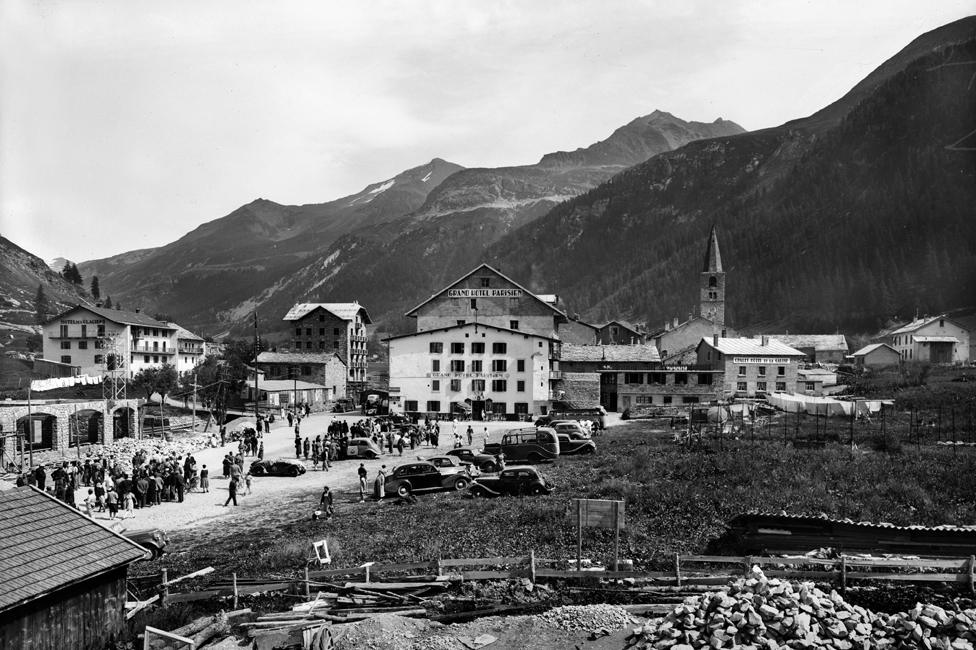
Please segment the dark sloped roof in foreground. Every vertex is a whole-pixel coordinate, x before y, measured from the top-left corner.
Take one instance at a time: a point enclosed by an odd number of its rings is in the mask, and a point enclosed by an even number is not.
[[[56,499],[30,486],[0,492],[0,577],[0,612],[77,582],[146,557],[148,551]]]

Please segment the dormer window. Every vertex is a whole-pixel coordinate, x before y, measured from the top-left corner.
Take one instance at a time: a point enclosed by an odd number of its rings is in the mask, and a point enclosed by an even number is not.
[[[481,277],[480,280],[481,286],[482,288],[486,288],[490,286],[490,278],[488,277]]]

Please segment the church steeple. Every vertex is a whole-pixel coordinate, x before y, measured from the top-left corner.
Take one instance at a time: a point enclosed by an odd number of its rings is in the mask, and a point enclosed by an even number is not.
[[[726,283],[717,236],[717,229],[713,226],[711,230],[705,254],[703,269],[700,278],[700,312],[701,316],[710,320],[720,328],[725,326],[725,293]]]

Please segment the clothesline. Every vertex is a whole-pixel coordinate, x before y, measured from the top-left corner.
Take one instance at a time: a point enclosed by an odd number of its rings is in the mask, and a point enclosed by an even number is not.
[[[99,385],[102,381],[101,377],[85,375],[77,375],[79,376],[64,377],[34,380],[31,381],[31,390],[35,392],[42,392],[59,388],[65,388],[80,385]]]

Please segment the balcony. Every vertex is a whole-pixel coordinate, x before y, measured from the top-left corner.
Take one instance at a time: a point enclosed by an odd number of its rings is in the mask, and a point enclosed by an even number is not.
[[[162,349],[154,349],[148,346],[139,346],[137,345],[132,347],[131,351],[132,353],[166,355],[174,355],[177,353],[175,349],[170,348]]]
[[[353,334],[355,335],[350,336],[350,341],[355,342],[361,343],[365,343],[369,340],[366,336]]]
[[[549,370],[549,380],[552,381],[563,380],[563,371],[553,370]]]

